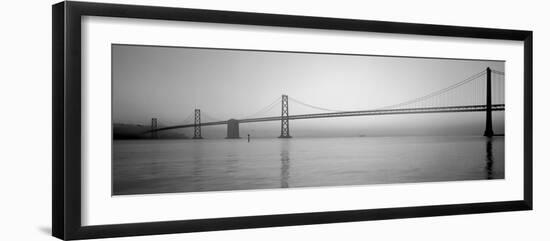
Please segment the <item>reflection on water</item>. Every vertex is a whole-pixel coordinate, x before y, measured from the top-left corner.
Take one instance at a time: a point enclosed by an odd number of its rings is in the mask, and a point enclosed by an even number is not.
[[[492,138],[487,138],[486,145],[486,164],[485,169],[487,173],[487,179],[493,179],[493,146],[492,142],[493,142]]]
[[[238,190],[277,188],[356,185],[471,180],[504,179],[504,137],[487,138],[483,137],[348,137],[346,138],[327,138],[255,139],[250,141],[237,139],[209,140],[152,140],[114,141],[113,150],[113,195],[182,192]]]
[[[290,163],[289,150],[290,146],[288,141],[283,140],[281,143],[281,188],[288,188],[289,186],[289,176]]]
[[[160,174],[160,171],[159,166],[157,161],[153,159],[151,162],[150,166],[152,166],[149,169],[149,175],[152,176],[156,176],[159,172]]]

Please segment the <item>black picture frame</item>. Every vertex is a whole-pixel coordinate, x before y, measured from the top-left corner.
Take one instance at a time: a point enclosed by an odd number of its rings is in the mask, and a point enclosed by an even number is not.
[[[531,210],[533,206],[532,179],[532,74],[533,32],[529,31],[437,25],[376,21],[255,13],[159,7],[80,2],[61,2],[52,6],[53,39],[52,43],[53,117],[52,123],[53,139],[52,173],[53,177],[52,214],[52,235],[64,240],[177,233],[252,228],[389,219],[525,210]],[[471,38],[524,41],[524,50],[524,188],[523,200],[412,207],[357,210],[236,217],[106,225],[92,226],[82,226],[81,221],[81,68],[81,20],[82,16],[95,16],[219,23],[338,30]]]

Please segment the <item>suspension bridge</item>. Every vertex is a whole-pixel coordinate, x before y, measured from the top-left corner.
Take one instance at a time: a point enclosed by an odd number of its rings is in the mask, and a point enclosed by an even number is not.
[[[473,112],[486,112],[486,119],[484,135],[491,138],[494,134],[492,124],[492,111],[505,111],[504,80],[504,72],[487,68],[482,71],[459,81],[444,88],[433,91],[421,96],[395,104],[378,108],[362,110],[335,110],[308,104],[288,96],[283,95],[256,113],[244,118],[224,120],[213,118],[200,109],[195,109],[181,125],[160,126],[157,118],[152,118],[150,133],[153,138],[158,138],[158,132],[162,131],[185,128],[194,128],[193,139],[203,139],[201,128],[206,126],[227,125],[227,138],[240,138],[239,129],[240,124],[259,122],[276,121],[281,121],[280,138],[290,138],[290,120],[363,116],[417,114],[440,113]],[[321,112],[315,113],[291,115],[289,107],[291,103],[307,107]],[[277,107],[280,102],[281,114],[276,116],[260,116]],[[209,121],[201,122],[201,117],[207,117]]]

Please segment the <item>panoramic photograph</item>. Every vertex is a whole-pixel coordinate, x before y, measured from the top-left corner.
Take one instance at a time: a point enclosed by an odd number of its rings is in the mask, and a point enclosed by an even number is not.
[[[112,60],[112,195],[125,195],[322,187],[337,186],[488,180],[505,178],[505,61],[495,60],[431,58],[414,56],[385,56],[333,53],[319,53],[185,47],[112,44],[111,48]]]

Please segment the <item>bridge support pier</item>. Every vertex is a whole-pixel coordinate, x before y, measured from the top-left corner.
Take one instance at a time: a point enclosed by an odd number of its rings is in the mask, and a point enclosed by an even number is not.
[[[289,121],[289,115],[288,100],[288,96],[286,95],[282,95],[281,116],[281,133],[279,137],[280,138],[291,138],[290,134]]]
[[[194,134],[193,139],[202,139],[201,126],[201,118],[200,109],[195,109],[195,113],[194,128]]]
[[[484,134],[484,136],[488,137],[492,137],[494,134],[492,126],[492,92],[491,81],[492,83],[491,76],[492,72],[490,68],[488,67],[486,71],[486,82],[487,80],[486,87],[486,126]]]
[[[152,118],[151,121],[151,130],[154,130],[158,128],[158,119],[156,118]],[[159,136],[157,131],[152,131],[151,134],[151,138],[154,139],[158,139]]]
[[[239,131],[239,124],[238,120],[234,119],[231,119],[227,121],[227,134],[226,139],[238,139],[240,138]]]

